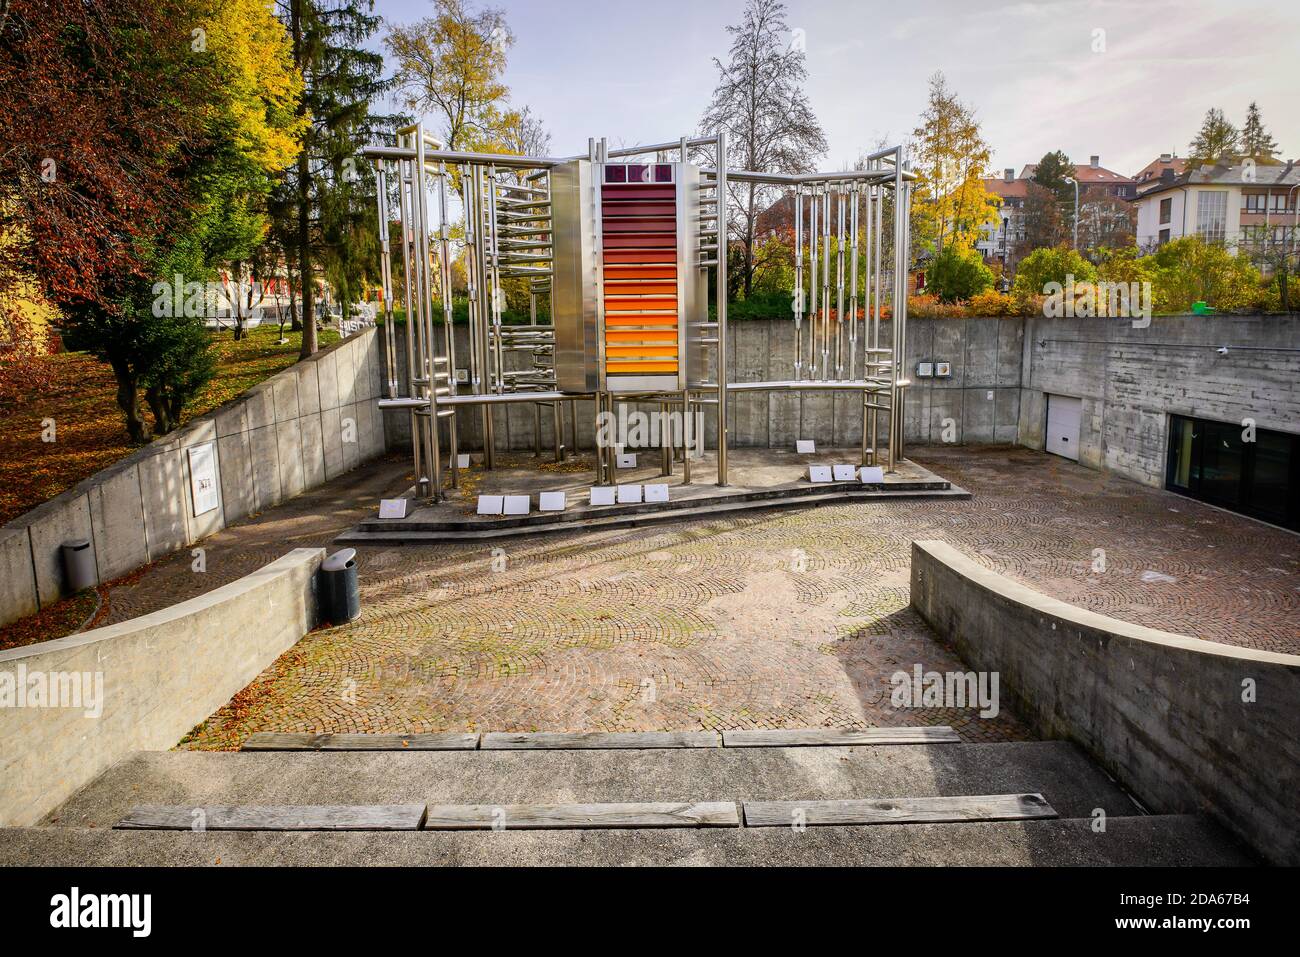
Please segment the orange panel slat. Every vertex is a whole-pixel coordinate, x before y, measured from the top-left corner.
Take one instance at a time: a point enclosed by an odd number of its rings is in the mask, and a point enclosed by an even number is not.
[[[606,356],[627,357],[676,357],[678,351],[675,343],[665,345],[623,346],[606,346]]]
[[[631,330],[614,327],[606,330],[606,342],[651,341],[659,341],[676,342],[677,336],[676,330],[672,329],[660,330]]]
[[[655,315],[636,313],[606,314],[606,326],[671,326],[675,327],[678,323],[678,316],[674,313],[667,313]]]
[[[656,361],[638,362],[612,361],[606,363],[606,372],[611,373],[676,373],[679,365],[674,361]]]

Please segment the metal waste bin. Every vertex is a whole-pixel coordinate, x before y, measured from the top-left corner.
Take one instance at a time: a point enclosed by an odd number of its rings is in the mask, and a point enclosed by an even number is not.
[[[323,618],[336,625],[345,623],[357,618],[360,609],[358,574],[355,548],[343,548],[329,556],[322,562],[320,573],[321,583],[321,605]]]
[[[71,592],[77,592],[93,587],[98,583],[94,557],[90,541],[86,539],[73,539],[61,544],[61,555],[66,581]]]

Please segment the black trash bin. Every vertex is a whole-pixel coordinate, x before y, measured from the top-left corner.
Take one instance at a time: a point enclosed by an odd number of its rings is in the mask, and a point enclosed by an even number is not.
[[[94,554],[89,539],[72,539],[61,544],[62,562],[68,587],[71,592],[77,592],[95,586],[97,582]]]
[[[337,625],[351,621],[359,615],[360,607],[358,575],[355,548],[343,548],[329,556],[323,561],[320,571],[322,616],[332,624]]]

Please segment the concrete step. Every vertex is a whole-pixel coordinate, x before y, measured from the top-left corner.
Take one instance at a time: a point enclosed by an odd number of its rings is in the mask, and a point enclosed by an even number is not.
[[[892,489],[864,488],[859,485],[841,491],[825,492],[820,490],[834,486],[817,486],[793,495],[772,495],[753,493],[764,497],[739,496],[711,501],[685,501],[671,508],[660,506],[624,506],[628,509],[639,508],[643,511],[621,513],[614,511],[619,506],[610,506],[610,512],[569,516],[563,513],[533,515],[527,519],[454,523],[381,523],[374,519],[334,538],[335,543],[348,544],[491,540],[507,537],[563,532],[622,529],[657,523],[715,517],[748,510],[797,507],[808,508],[865,501],[931,498],[971,499],[970,492],[942,481],[938,483],[917,483],[917,488]]]
[[[1212,822],[1192,816],[1111,817],[1103,834],[1095,832],[1089,819],[873,826],[823,826],[795,832],[791,827],[573,831],[254,832],[119,831],[81,827],[0,828],[0,866],[39,864],[55,866],[294,865],[518,866],[523,865],[795,865],[984,866],[1083,865],[1175,866],[1246,865],[1254,863]]]
[[[1076,747],[1064,741],[983,744],[923,744],[882,747],[788,747],[631,750],[523,750],[383,752],[139,752],[115,765],[49,815],[45,823],[65,827],[110,827],[138,805],[234,805],[491,804],[683,801],[785,801],[1024,793],[1041,793],[1061,817],[1088,817],[1099,807],[1111,818],[1140,813],[1131,800]]]

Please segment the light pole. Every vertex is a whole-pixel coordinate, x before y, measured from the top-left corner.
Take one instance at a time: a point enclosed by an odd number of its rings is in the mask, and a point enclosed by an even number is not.
[[[1079,183],[1074,177],[1065,177],[1064,181],[1073,185],[1075,198],[1074,203],[1073,234],[1073,247],[1077,253],[1078,247],[1078,227],[1079,205]]]

